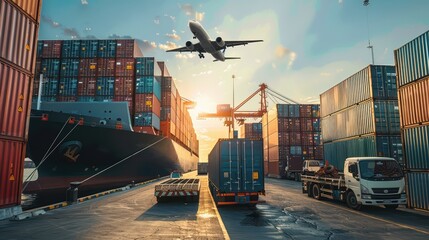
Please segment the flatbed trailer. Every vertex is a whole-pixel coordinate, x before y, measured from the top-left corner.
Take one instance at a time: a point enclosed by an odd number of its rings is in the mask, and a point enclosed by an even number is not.
[[[158,202],[159,202],[163,199],[171,198],[176,197],[184,198],[191,201],[199,201],[200,185],[200,179],[177,178],[178,179],[170,179],[159,184],[155,185],[155,190],[154,194]]]

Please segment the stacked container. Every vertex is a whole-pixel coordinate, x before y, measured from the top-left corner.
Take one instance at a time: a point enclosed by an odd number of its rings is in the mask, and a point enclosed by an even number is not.
[[[169,74],[168,70],[164,62],[158,62],[158,66],[160,67],[162,76],[161,77],[161,131],[162,135],[173,139],[187,149],[193,151],[193,154],[198,155],[199,148],[198,150],[199,143],[193,125],[192,120],[187,108],[187,103],[182,99],[173,79]]]
[[[20,1],[0,0],[0,118],[0,219],[8,218],[14,214],[21,212],[20,204],[23,173],[23,165],[25,154],[25,147],[27,139],[28,124],[31,99],[32,83],[34,77],[35,57],[37,46],[37,36],[39,24],[41,2],[37,0]]]
[[[265,174],[271,177],[285,177],[285,168],[287,161],[293,158],[302,161],[308,159],[323,159],[323,148],[321,144],[321,138],[319,112],[319,105],[315,104],[278,104],[262,117],[262,132],[264,143],[264,164]]]
[[[321,125],[324,148],[324,159],[342,171],[344,162],[347,157],[360,157],[369,156],[392,157],[402,162],[402,146],[400,137],[399,118],[399,112],[397,99],[396,76],[395,70],[393,66],[388,66],[370,65],[320,95],[321,105]]]
[[[135,40],[130,39],[122,40],[69,40],[57,41],[51,40],[39,41],[38,46],[35,87],[33,93],[35,103],[39,90],[39,78],[43,74],[42,92],[41,101],[48,101],[71,102],[75,101],[84,102],[101,101],[105,102],[114,101],[127,102],[135,131],[156,134],[160,129],[160,101],[161,93],[160,79],[161,71],[153,57],[149,58],[142,57],[142,53]]]
[[[401,131],[405,155],[405,166],[407,170],[406,176],[408,201],[409,207],[424,209],[429,210],[429,106],[429,32],[426,32],[395,51],[395,60],[397,75],[398,94],[401,124]]]
[[[246,123],[240,126],[240,138],[243,138],[253,140],[261,140],[262,138],[262,123]]]

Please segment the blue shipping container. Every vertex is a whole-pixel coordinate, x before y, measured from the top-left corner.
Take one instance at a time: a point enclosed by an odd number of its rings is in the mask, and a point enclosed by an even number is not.
[[[413,208],[417,208],[422,209],[429,210],[429,172],[409,172],[406,174],[407,188],[408,205]]]
[[[404,146],[406,157],[406,169],[420,169],[429,170],[429,126],[427,125],[425,126],[420,126],[411,128],[407,128],[403,130],[404,142]]]
[[[137,77],[136,78],[136,87],[135,92],[136,94],[147,93],[154,93],[157,98],[161,100],[161,86],[159,81],[156,77],[152,76],[139,76]]]
[[[62,77],[74,77],[79,75],[79,68],[80,60],[78,59],[62,59],[61,63],[61,67],[60,74]]]
[[[95,58],[97,57],[98,49],[98,40],[83,40],[81,41],[80,56],[82,58]]]
[[[78,81],[77,77],[73,78],[67,77],[65,78],[60,78],[60,81],[58,95],[65,96],[76,96],[77,92],[77,89]]]
[[[96,95],[101,96],[106,95],[113,96],[114,94],[114,84],[115,80],[114,77],[99,77],[98,76],[96,85],[97,85],[96,91]]]
[[[152,112],[143,112],[139,113],[135,113],[134,118],[134,126],[151,126],[159,130],[160,128],[160,118],[157,116]]]
[[[44,75],[44,77],[59,77],[60,71],[60,59],[42,59],[41,64],[41,73],[43,73]],[[34,74],[39,75],[40,73],[36,73]]]
[[[62,44],[62,50],[61,57],[64,58],[79,58],[80,56],[81,46],[81,42],[78,40],[64,40]],[[43,44],[42,45],[43,47]]]
[[[116,49],[117,41],[115,40],[99,40],[98,43],[98,57],[105,58],[114,58],[116,55]]]
[[[153,76],[155,71],[154,72],[155,63],[155,59],[152,57],[145,57],[141,58],[137,58],[135,59],[136,67],[135,66],[136,72],[136,76],[150,75]]]
[[[221,193],[257,192],[264,192],[264,173],[262,141],[260,140],[232,139],[219,139],[218,141],[208,156],[208,175],[210,183]],[[213,196],[216,201],[216,197],[214,194]]]

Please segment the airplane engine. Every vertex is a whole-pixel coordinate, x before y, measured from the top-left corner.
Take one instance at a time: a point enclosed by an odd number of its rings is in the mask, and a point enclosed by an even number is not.
[[[216,40],[217,45],[220,47],[224,47],[225,45],[225,43],[221,37],[217,37]]]
[[[191,41],[187,41],[186,44],[186,48],[192,51],[193,49],[194,51],[194,46]]]

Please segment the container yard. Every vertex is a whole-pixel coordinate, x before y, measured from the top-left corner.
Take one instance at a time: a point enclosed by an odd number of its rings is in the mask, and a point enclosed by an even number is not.
[[[399,118],[399,112],[397,99],[396,80],[396,75],[394,66],[386,66],[370,65],[320,95],[321,107],[321,129],[323,138],[324,154],[324,158],[342,171],[343,161],[348,157],[359,156],[368,156],[391,157],[401,162],[403,161],[402,144],[400,139]]]
[[[405,167],[407,171],[406,178],[408,189],[408,203],[410,207],[429,210],[429,194],[426,189],[429,189],[429,140],[428,136],[429,130],[429,70],[428,64],[429,59],[428,54],[429,32],[426,32],[399,48],[395,50],[395,59],[398,87],[398,94],[402,140],[404,146],[405,158]]]
[[[9,239],[116,239],[429,239],[429,42],[428,19],[423,18],[429,2],[415,1],[390,3],[369,0],[324,2],[317,0],[313,3],[270,1],[248,5],[237,2],[220,2],[215,5],[191,1],[187,3],[160,4],[152,0],[122,2],[34,0],[0,0],[0,237]],[[367,37],[363,32],[364,15],[366,19]],[[297,14],[312,7],[308,15]]]
[[[300,104],[278,104],[262,117],[262,128],[264,143],[264,164],[265,174],[272,177],[283,178],[293,178],[298,177],[298,172],[293,170],[302,170],[303,160],[318,159],[323,159],[323,147],[321,143],[321,139],[319,110],[320,106],[316,104],[312,105]],[[289,173],[284,169],[288,166],[291,167]]]

